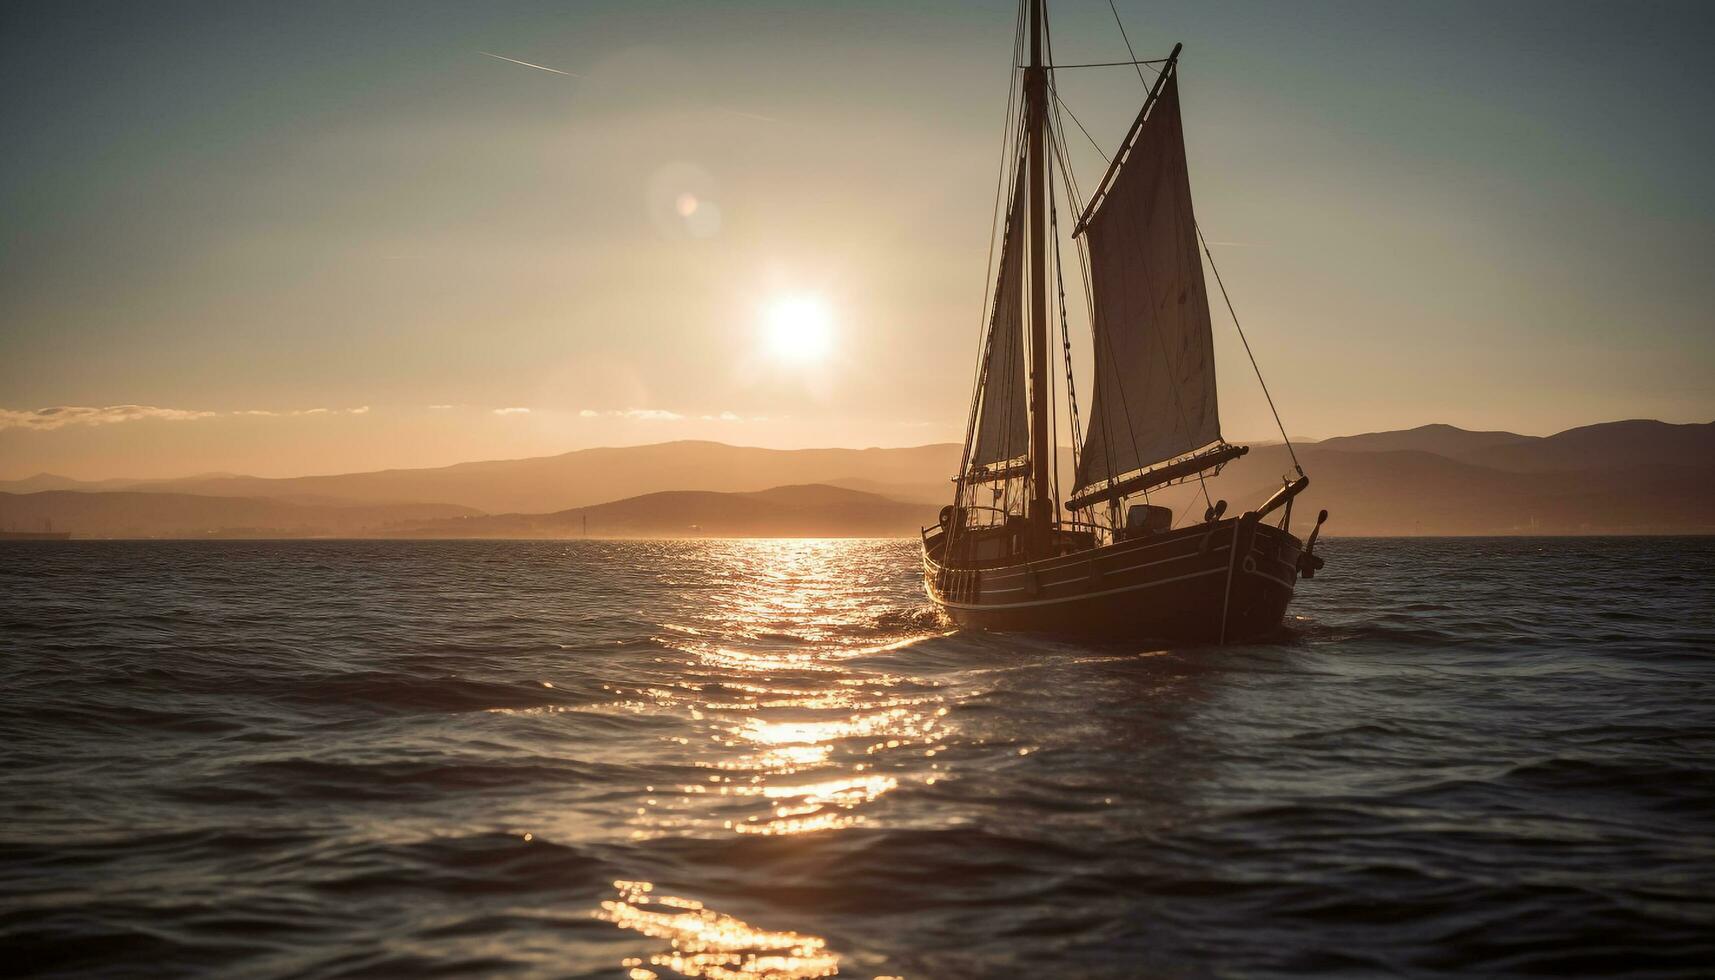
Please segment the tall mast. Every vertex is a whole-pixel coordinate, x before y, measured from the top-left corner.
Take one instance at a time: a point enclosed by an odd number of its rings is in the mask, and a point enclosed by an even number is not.
[[[1030,0],[1030,63],[1026,73],[1027,146],[1029,179],[1029,214],[1031,285],[1030,328],[1031,485],[1033,494],[1029,509],[1032,551],[1039,554],[1049,548],[1053,518],[1049,473],[1053,454],[1049,426],[1050,412],[1048,388],[1048,301],[1045,261],[1046,188],[1045,169],[1045,137],[1047,109],[1047,81],[1042,59],[1045,0]]]

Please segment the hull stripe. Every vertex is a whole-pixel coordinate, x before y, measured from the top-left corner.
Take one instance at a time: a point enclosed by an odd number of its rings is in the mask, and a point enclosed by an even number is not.
[[[1001,573],[985,577],[985,579],[999,582],[1029,574],[1057,570],[1072,564],[1092,560],[1079,554],[1065,555],[1026,564],[1021,571],[1018,566],[1003,566],[1004,571],[1000,569],[987,570]],[[1187,535],[1184,539],[1158,542],[1130,547],[1111,545],[1093,550],[1113,550],[1130,556],[1156,549],[1181,544],[1196,537]],[[1230,547],[1230,543],[1211,547],[1211,553]],[[940,565],[932,559],[927,559],[933,564]],[[1108,556],[1099,556],[1096,561]]]
[[[1117,569],[1102,569],[1101,574],[1105,577],[1118,575],[1136,570],[1188,559],[1202,557],[1196,553],[1188,553],[1150,562],[1146,562]],[[1044,580],[1039,587],[1045,589],[1085,582],[1089,579],[1087,575],[1050,582]],[[985,595],[1002,593],[1028,591],[1026,586],[1001,589],[986,588],[982,590]],[[1229,548],[1229,544],[1210,549],[1210,555]]]
[[[1293,591],[1295,587],[1294,583],[1288,582],[1276,576],[1260,571],[1251,571],[1245,574],[1248,574],[1269,580],[1283,587],[1289,591]]]
[[[982,611],[996,611],[1070,603],[1100,597],[1142,590],[1205,576],[1226,573],[1224,568],[1216,568],[1180,576],[1118,588],[1086,593],[1062,598],[1009,603],[985,604],[957,603],[936,596],[926,583],[925,588],[935,602],[948,608]]]

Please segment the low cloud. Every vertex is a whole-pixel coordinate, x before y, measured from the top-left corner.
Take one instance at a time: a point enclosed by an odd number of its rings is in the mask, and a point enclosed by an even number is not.
[[[0,409],[0,429],[24,429],[44,431],[76,426],[94,426],[148,420],[180,422],[226,417],[264,417],[285,418],[337,414],[365,415],[372,409],[367,405],[340,410],[323,407],[289,410],[246,409],[223,412],[182,409],[140,405],[115,405],[111,406],[55,406],[31,410]]]
[[[52,430],[68,426],[87,425],[91,426],[152,419],[164,421],[189,421],[217,416],[216,412],[178,409],[139,405],[100,406],[56,406],[30,410],[12,410],[0,409],[0,429],[19,428],[41,430]]]
[[[630,408],[622,410],[612,409],[598,411],[586,408],[579,411],[578,415],[582,418],[612,418],[651,422],[671,422],[682,421],[690,417],[670,410]],[[740,418],[729,411],[717,415],[704,415],[700,417],[705,420],[723,420],[736,421]]]
[[[504,416],[509,415],[529,414],[532,410],[527,407],[502,407],[493,409],[493,414]]]
[[[236,416],[273,417],[287,418],[292,417],[314,416],[332,414],[335,410],[324,407],[290,410],[240,410],[224,414]],[[369,406],[345,410],[352,414],[363,414],[369,412]],[[209,413],[217,415],[222,413]]]

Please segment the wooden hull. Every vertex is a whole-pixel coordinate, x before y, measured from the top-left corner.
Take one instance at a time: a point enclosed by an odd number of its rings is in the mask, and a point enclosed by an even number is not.
[[[923,555],[926,592],[950,619],[967,628],[1003,631],[1029,631],[1131,640],[1163,640],[1179,642],[1230,642],[1267,636],[1279,630],[1295,588],[1303,546],[1296,537],[1280,529],[1243,518],[1233,518],[1028,563],[979,568],[943,566],[934,547],[926,544]]]

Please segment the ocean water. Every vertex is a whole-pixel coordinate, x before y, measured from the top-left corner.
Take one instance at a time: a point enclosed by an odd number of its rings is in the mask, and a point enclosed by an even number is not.
[[[913,977],[1704,975],[1715,971],[1715,539],[1326,540],[1327,570],[1303,585],[1277,642],[1222,648],[1099,646],[948,630],[925,603],[909,541],[551,542],[74,542],[7,545],[0,553],[0,973],[271,976]]]

